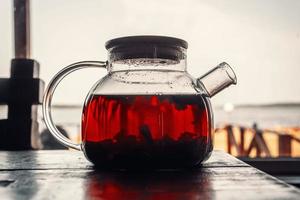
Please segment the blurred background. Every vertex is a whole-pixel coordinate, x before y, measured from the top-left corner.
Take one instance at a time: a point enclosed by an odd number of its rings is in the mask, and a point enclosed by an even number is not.
[[[31,31],[32,57],[40,63],[40,78],[47,83],[60,69],[71,63],[84,60],[106,60],[107,55],[103,44],[108,40],[117,37],[133,35],[161,35],[177,37],[185,40],[189,43],[188,56],[188,71],[196,77],[201,75],[224,60],[232,65],[236,72],[238,79],[238,85],[227,90],[212,99],[215,115],[216,132],[215,137],[215,146],[237,156],[264,157],[275,157],[279,156],[296,157],[300,156],[300,86],[298,82],[300,73],[300,1],[260,0],[245,1],[233,0],[213,0],[209,1],[191,0],[168,0],[162,1],[118,0],[114,1],[94,0],[85,1],[77,0],[31,0]],[[54,121],[64,129],[73,140],[80,140],[80,131],[81,111],[84,99],[92,85],[107,72],[91,69],[83,71],[76,72],[65,80],[59,87],[53,101],[54,107]],[[13,4],[11,0],[0,0],[0,77],[9,77],[10,60],[13,56]],[[6,118],[7,106],[2,105],[0,109],[0,118]],[[40,123],[40,133],[46,128]],[[39,107],[39,121],[43,120]]]

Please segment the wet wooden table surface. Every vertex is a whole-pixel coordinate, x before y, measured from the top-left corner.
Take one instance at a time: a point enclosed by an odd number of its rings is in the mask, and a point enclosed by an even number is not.
[[[188,172],[184,171],[144,172],[103,172],[94,170],[91,164],[86,160],[81,152],[71,151],[26,151],[12,152],[0,151],[0,199],[65,199],[69,200],[84,199],[169,199],[180,199],[184,200],[191,199],[273,199],[300,199],[300,190],[260,171],[221,151],[215,151],[210,158],[204,165],[202,169]]]

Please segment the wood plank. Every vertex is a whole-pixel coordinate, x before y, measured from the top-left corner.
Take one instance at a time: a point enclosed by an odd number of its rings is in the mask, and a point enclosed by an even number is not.
[[[1,199],[70,199],[74,200],[87,199],[185,199],[272,199],[299,199],[300,195],[299,190],[253,168],[250,167],[216,168],[203,168],[202,171],[192,172],[158,172],[138,173],[118,172],[110,173],[98,172],[91,169],[74,170],[70,169],[66,170],[28,170],[6,171],[0,171],[0,181],[6,181],[6,186],[0,186]]]
[[[273,158],[258,158],[240,157],[240,159],[252,166],[270,174],[275,175],[300,175],[300,158],[283,157]]]
[[[25,169],[81,169],[92,168],[92,164],[87,161],[82,152],[75,151],[57,150],[46,150],[42,151],[19,151],[15,152],[11,151],[0,151],[0,170]],[[235,166],[248,166],[247,164],[221,151],[214,151],[212,155],[208,161],[204,163],[204,167],[222,167],[226,166],[230,167]]]
[[[204,167],[197,170],[183,171],[130,172],[106,172],[94,170],[91,165],[84,157],[82,152],[61,150],[59,151],[36,151],[0,152],[0,199],[70,199],[74,200],[89,199],[200,199],[276,199],[300,199],[300,190],[258,170],[231,156],[221,151],[214,151],[211,157],[204,165]]]

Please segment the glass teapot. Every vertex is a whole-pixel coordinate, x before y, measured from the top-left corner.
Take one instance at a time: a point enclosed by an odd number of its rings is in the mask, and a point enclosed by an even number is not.
[[[213,115],[209,98],[213,96],[231,84],[236,84],[236,77],[234,72],[228,64],[223,62],[200,78],[194,79],[186,70],[186,52],[188,45],[186,41],[176,38],[160,36],[133,36],[114,39],[107,42],[105,46],[108,51],[108,61],[85,61],[72,64],[61,70],[50,82],[45,92],[43,103],[43,114],[46,125],[55,138],[64,145],[71,148],[83,151],[87,159],[97,167],[105,169],[159,169],[192,168],[198,166],[210,156],[213,148]],[[97,82],[92,88],[86,98],[82,114],[82,143],[78,145],[62,135],[53,123],[51,113],[51,100],[56,87],[63,78],[73,71],[89,67],[96,67],[108,69],[108,74]]]

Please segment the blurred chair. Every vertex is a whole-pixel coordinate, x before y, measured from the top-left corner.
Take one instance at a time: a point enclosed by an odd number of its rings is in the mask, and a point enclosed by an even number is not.
[[[59,143],[50,132],[48,129],[44,129],[41,133],[41,137],[42,149],[45,150],[55,150],[68,149],[68,148]],[[69,137],[66,130],[61,127],[62,126],[57,126],[58,130],[66,137],[69,138]]]

